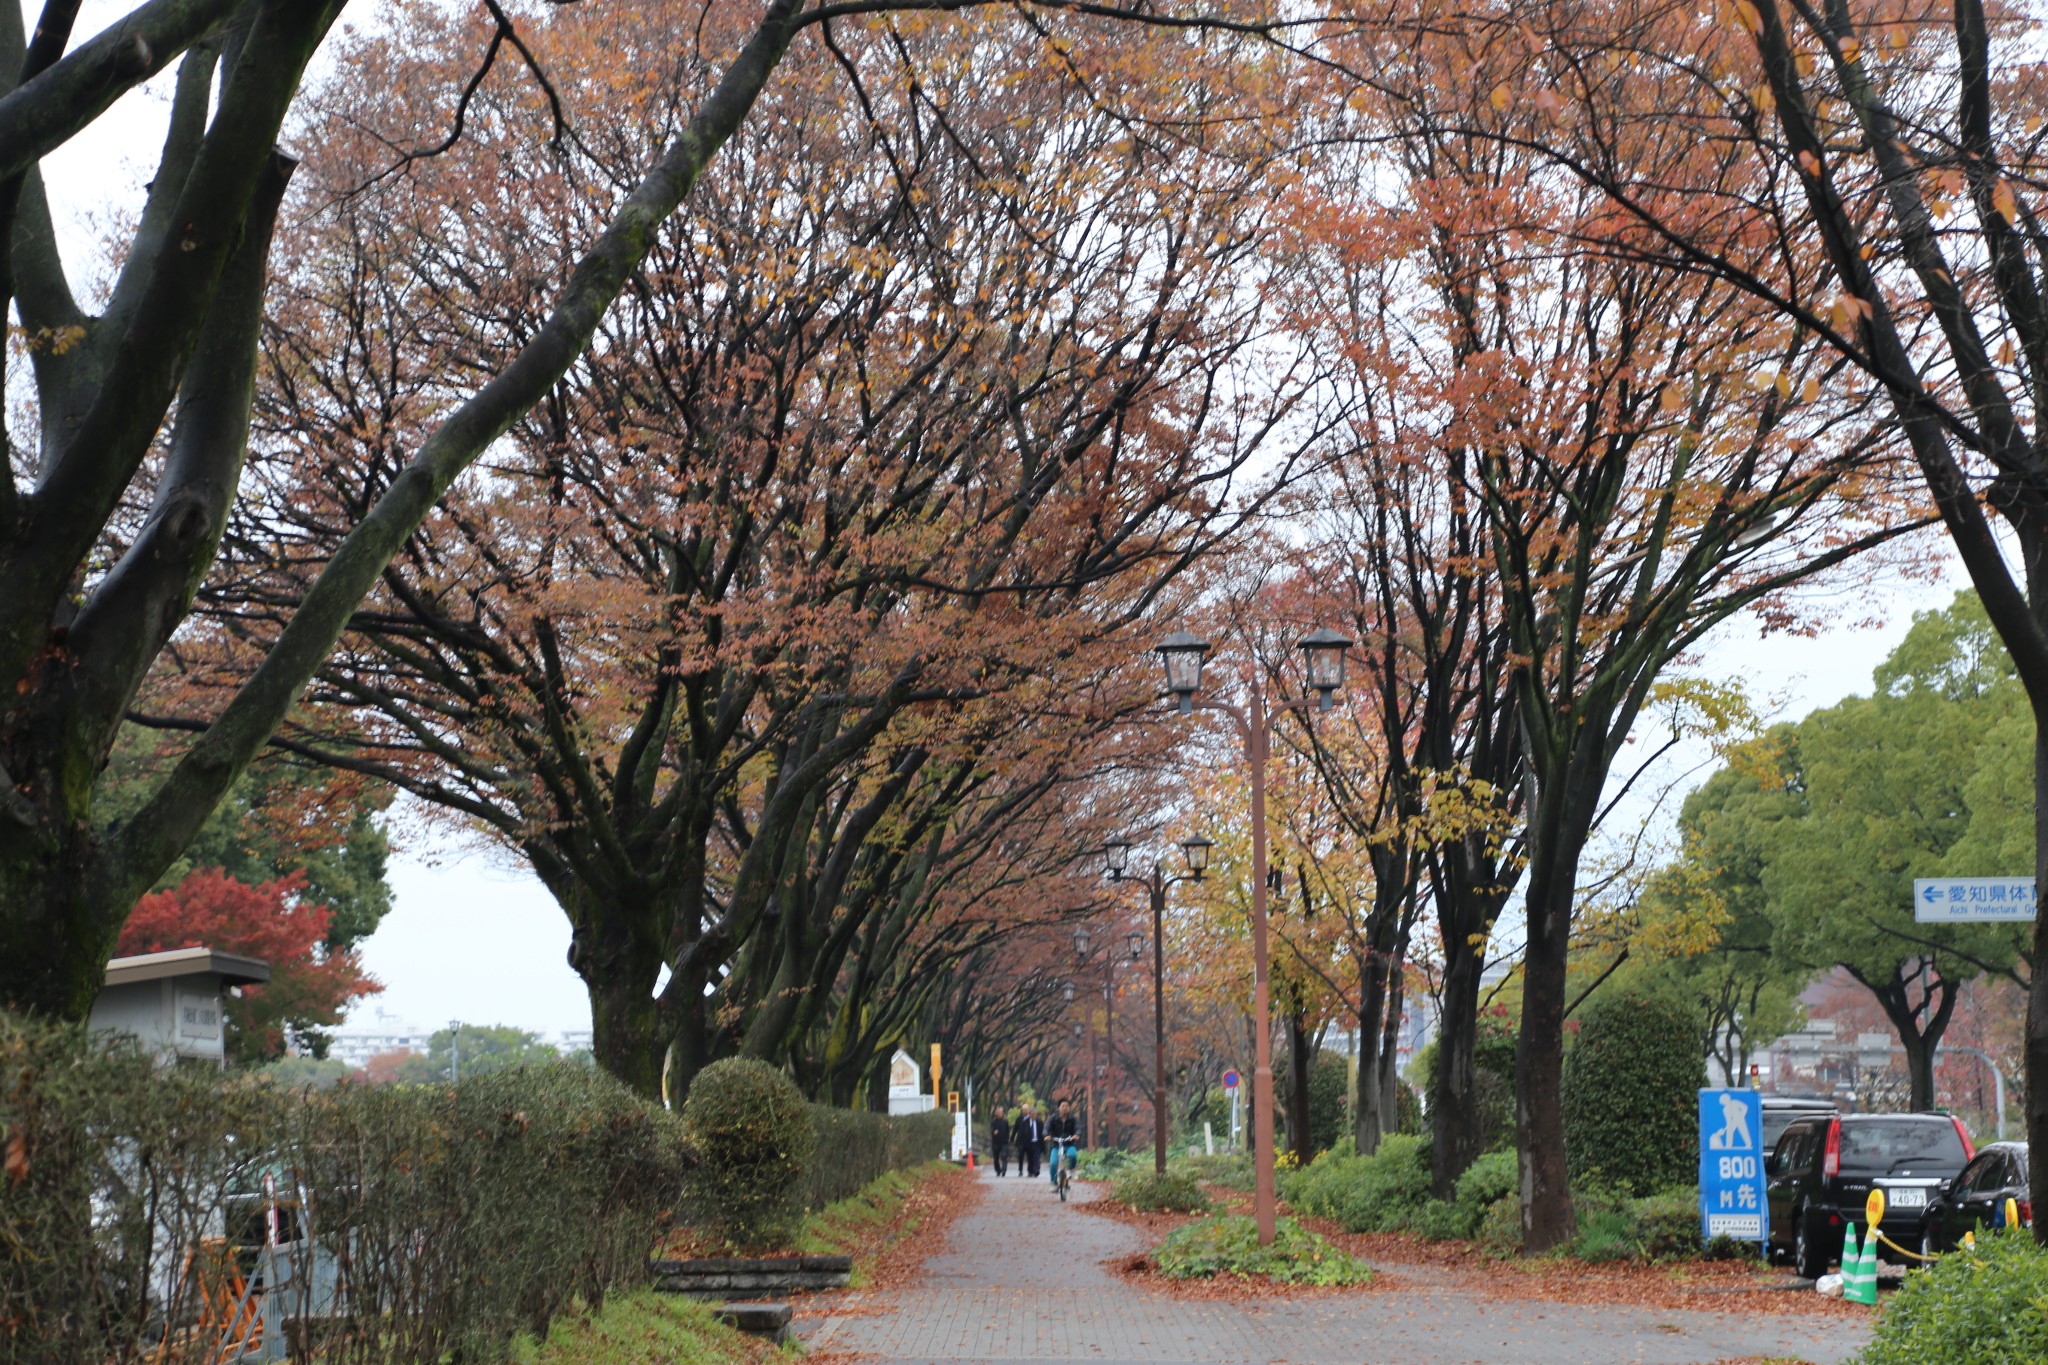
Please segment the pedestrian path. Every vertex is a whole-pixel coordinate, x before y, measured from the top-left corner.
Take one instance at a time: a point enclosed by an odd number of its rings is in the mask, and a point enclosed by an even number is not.
[[[1045,1365],[1082,1360],[1102,1365],[1172,1362],[1211,1365],[1464,1365],[1468,1362],[1515,1362],[1530,1365],[1690,1365],[1746,1356],[1781,1356],[1826,1365],[1844,1361],[1866,1341],[1868,1332],[1828,1319],[1486,1300],[1467,1286],[1451,1287],[1438,1277],[1394,1272],[1400,1286],[1375,1292],[1231,1302],[1180,1299],[1132,1286],[1102,1263],[1148,1249],[1144,1235],[1123,1224],[1061,1204],[1043,1179],[999,1178],[983,1169],[984,1199],[955,1223],[944,1246],[935,1248],[916,1283],[868,1298],[810,1334],[810,1350],[906,1365]]]

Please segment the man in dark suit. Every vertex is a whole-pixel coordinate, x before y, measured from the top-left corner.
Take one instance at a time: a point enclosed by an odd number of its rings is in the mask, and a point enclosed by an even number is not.
[[[1029,1106],[1025,1106],[1013,1130],[1012,1140],[1017,1149],[1018,1159],[1029,1178],[1038,1178],[1045,1133],[1044,1122]]]
[[[999,1178],[1005,1175],[1010,1141],[1010,1126],[1004,1108],[998,1107],[994,1112],[989,1125],[990,1145],[996,1174]]]

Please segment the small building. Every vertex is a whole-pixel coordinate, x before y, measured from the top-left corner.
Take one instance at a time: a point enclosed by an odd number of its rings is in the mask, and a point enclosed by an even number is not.
[[[105,984],[90,1013],[91,1030],[126,1033],[138,1039],[144,1049],[170,1060],[225,1066],[223,996],[227,988],[266,983],[270,978],[270,965],[263,960],[206,948],[187,948],[112,959],[107,966]]]

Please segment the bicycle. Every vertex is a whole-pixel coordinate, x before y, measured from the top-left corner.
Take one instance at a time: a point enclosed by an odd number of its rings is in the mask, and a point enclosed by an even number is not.
[[[1056,1174],[1056,1187],[1061,1202],[1066,1202],[1069,1196],[1072,1174],[1077,1164],[1078,1142],[1071,1139],[1058,1139],[1052,1143]]]

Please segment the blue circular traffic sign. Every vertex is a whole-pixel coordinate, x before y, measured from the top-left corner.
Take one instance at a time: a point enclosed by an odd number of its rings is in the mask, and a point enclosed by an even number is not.
[[[1235,1069],[1228,1069],[1223,1075],[1222,1082],[1223,1086],[1226,1090],[1237,1089],[1241,1083],[1241,1077]]]

